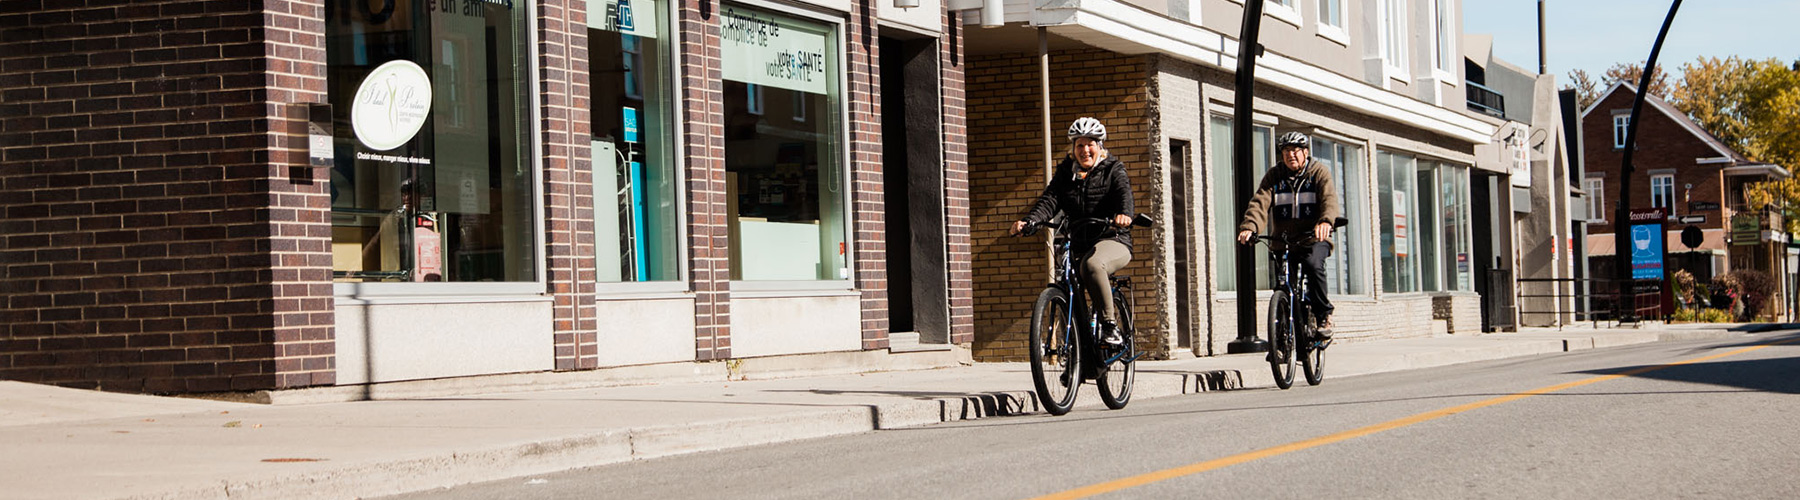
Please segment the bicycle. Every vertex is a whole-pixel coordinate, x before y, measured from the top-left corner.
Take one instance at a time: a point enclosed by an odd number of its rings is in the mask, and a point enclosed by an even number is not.
[[[1307,290],[1300,262],[1290,259],[1291,249],[1303,243],[1304,235],[1297,238],[1277,238],[1273,236],[1252,235],[1252,244],[1261,243],[1269,246],[1274,279],[1268,312],[1270,351],[1267,357],[1277,386],[1284,390],[1291,388],[1294,381],[1294,367],[1297,358],[1309,385],[1319,385],[1324,379],[1325,349],[1331,344],[1332,338],[1317,336],[1310,313],[1305,301]],[[1333,222],[1333,230],[1347,225],[1347,219],[1340,217]],[[1273,244],[1276,239],[1284,243],[1278,251]]]
[[[1084,218],[1036,223],[1021,236],[1030,236],[1040,227],[1055,228],[1055,267],[1053,279],[1039,295],[1033,307],[1028,347],[1034,384],[1039,400],[1051,415],[1064,415],[1072,409],[1079,386],[1084,380],[1094,380],[1104,403],[1110,409],[1123,409],[1129,402],[1135,377],[1135,361],[1143,355],[1135,349],[1135,334],[1130,297],[1130,277],[1109,276],[1116,311],[1113,317],[1124,342],[1118,346],[1108,345],[1098,339],[1097,316],[1090,311],[1086,293],[1075,274],[1086,259],[1073,253],[1075,241],[1094,241],[1104,236],[1111,223],[1108,219]],[[1132,226],[1151,227],[1155,221],[1140,213],[1133,218]]]

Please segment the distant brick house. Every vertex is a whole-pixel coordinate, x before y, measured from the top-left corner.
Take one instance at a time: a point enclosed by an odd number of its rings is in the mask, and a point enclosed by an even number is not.
[[[1681,111],[1654,95],[1646,97],[1638,132],[1629,208],[1662,208],[1669,217],[1665,239],[1669,256],[1664,270],[1686,269],[1702,281],[1734,269],[1758,269],[1777,277],[1787,277],[1793,270],[1784,238],[1772,216],[1747,213],[1742,192],[1747,183],[1788,177],[1791,173],[1777,165],[1754,162],[1706,131]],[[1607,89],[1595,103],[1581,113],[1586,170],[1582,186],[1589,196],[1588,253],[1596,279],[1614,277],[1615,214],[1626,130],[1636,89],[1620,82]],[[1731,221],[1734,216],[1756,217],[1759,227],[1754,238],[1732,238]],[[1701,229],[1704,237],[1700,245],[1691,249],[1682,243],[1680,232],[1690,225]]]

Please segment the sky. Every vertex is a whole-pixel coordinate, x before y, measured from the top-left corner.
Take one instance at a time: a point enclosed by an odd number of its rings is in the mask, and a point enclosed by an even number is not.
[[[1772,57],[1790,64],[1800,58],[1800,29],[1794,22],[1800,18],[1800,0],[1686,0],[1678,11],[1657,61],[1676,80],[1681,66],[1703,56],[1723,58],[1734,55],[1758,60]],[[1549,73],[1556,75],[1559,86],[1566,83],[1571,69],[1584,69],[1598,81],[1606,69],[1619,62],[1646,60],[1672,1],[1666,0],[1545,0]],[[1494,56],[1530,71],[1538,69],[1537,30],[1537,0],[1462,0],[1465,33],[1494,35]]]

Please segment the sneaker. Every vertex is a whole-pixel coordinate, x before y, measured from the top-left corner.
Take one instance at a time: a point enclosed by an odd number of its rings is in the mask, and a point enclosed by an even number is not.
[[[1330,339],[1332,336],[1334,325],[1334,321],[1329,317],[1325,317],[1318,325],[1315,329],[1315,335],[1322,339]]]
[[[1118,346],[1123,344],[1124,340],[1118,331],[1118,329],[1114,323],[1110,321],[1102,321],[1102,334],[1101,341],[1112,346]]]

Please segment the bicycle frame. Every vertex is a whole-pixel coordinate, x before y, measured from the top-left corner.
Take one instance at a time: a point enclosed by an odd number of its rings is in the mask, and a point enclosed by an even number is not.
[[[1088,302],[1084,286],[1074,273],[1085,260],[1074,255],[1074,237],[1067,230],[1080,223],[1099,219],[1060,223],[1053,244],[1057,262],[1053,280],[1048,286],[1062,290],[1065,298],[1070,305],[1064,319],[1070,325],[1074,326],[1073,331],[1077,338],[1064,340],[1082,351],[1085,369],[1108,365],[1119,360],[1127,352],[1121,350],[1104,359],[1096,359],[1093,355],[1104,351],[1098,348],[1094,329],[1097,325],[1097,315]],[[1114,286],[1110,291],[1116,298],[1122,291]],[[1133,356],[1133,360],[1144,355],[1140,352]],[[1075,321],[1079,318],[1087,321]]]

